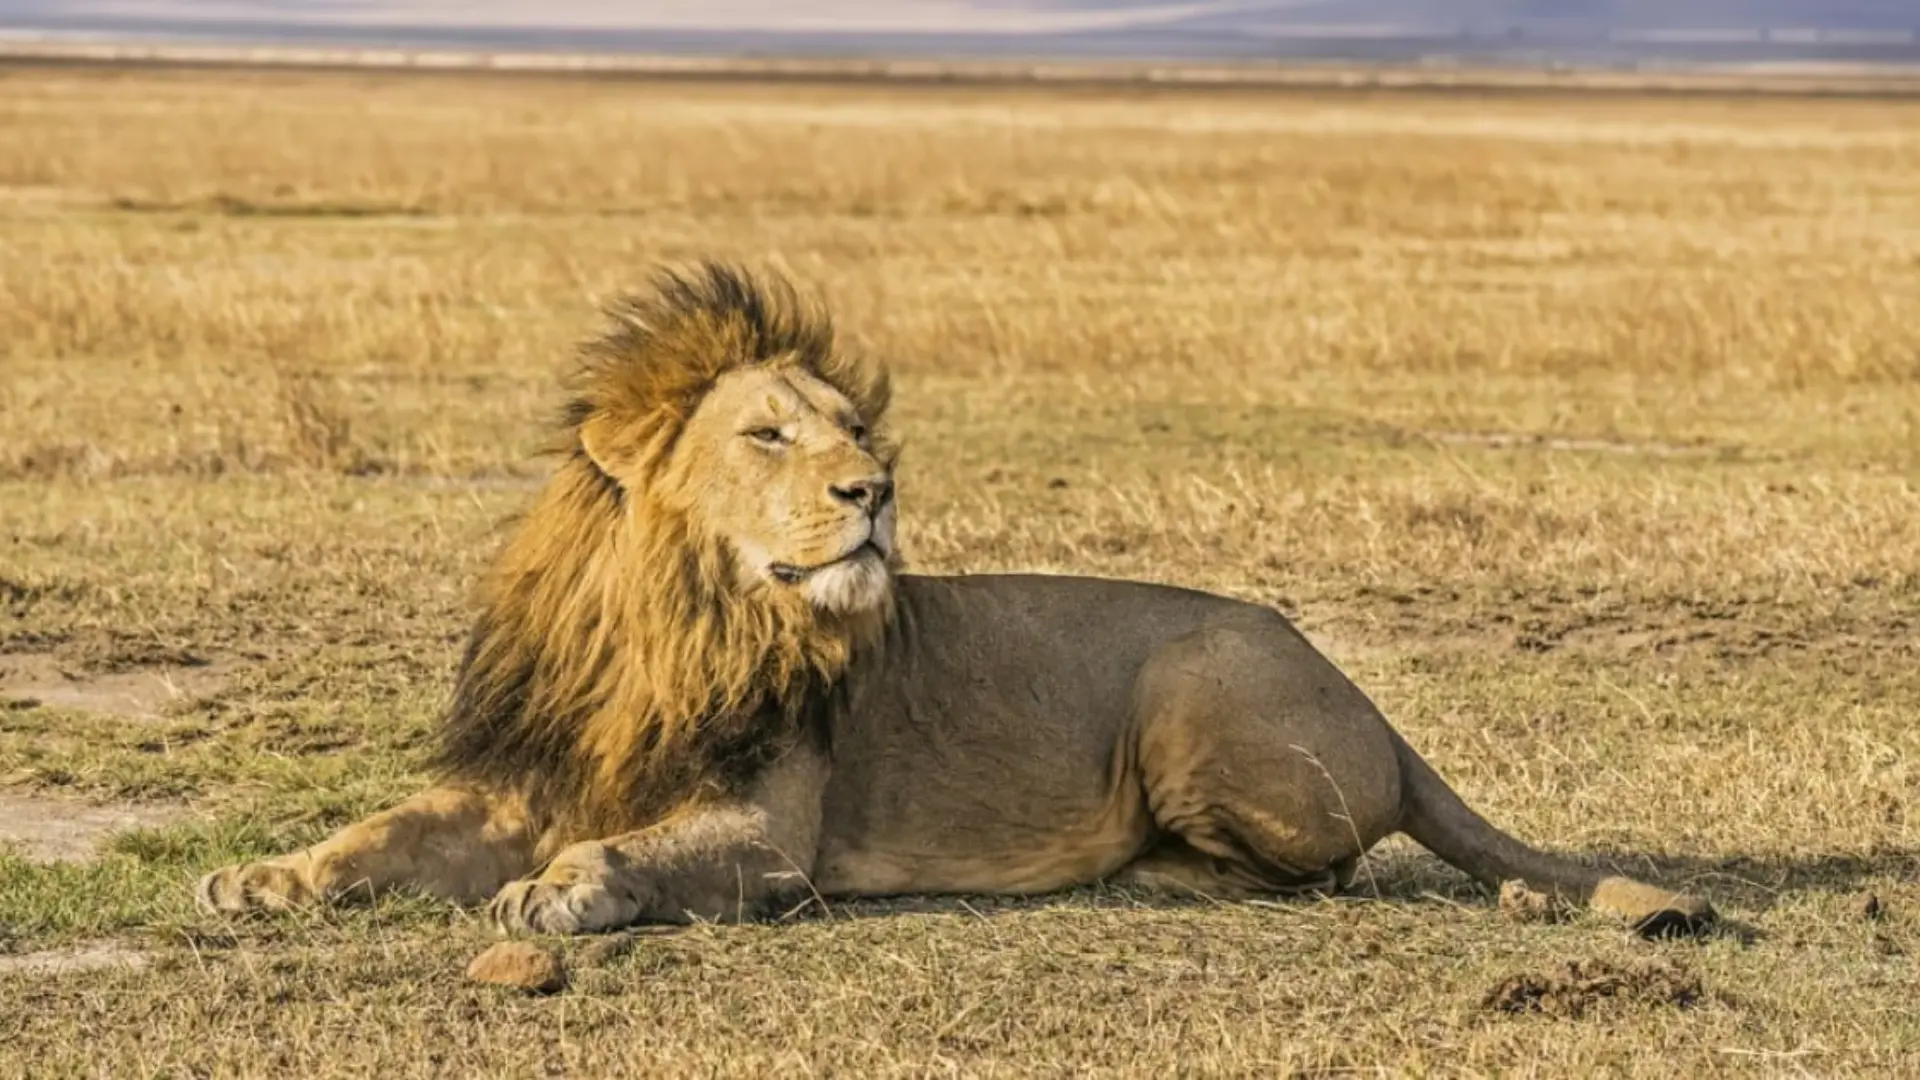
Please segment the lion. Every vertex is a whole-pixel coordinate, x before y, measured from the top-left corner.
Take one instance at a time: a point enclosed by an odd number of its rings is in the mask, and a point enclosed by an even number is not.
[[[891,389],[884,367],[837,349],[829,315],[782,277],[711,262],[659,273],[650,292],[611,305],[612,330],[583,349],[559,443],[562,460],[485,575],[428,790],[295,853],[218,870],[198,882],[198,904],[213,913],[266,912],[402,889],[478,906],[503,933],[587,934],[635,923],[757,919],[821,898],[922,894],[1040,894],[1103,881],[1223,899],[1341,891],[1374,844],[1399,831],[1492,888],[1511,881],[1655,929],[1703,927],[1715,917],[1709,903],[1526,845],[1480,818],[1394,729],[1370,700],[1281,615],[1260,605],[1168,585],[1067,575],[908,575],[895,548],[897,448],[884,427]]]

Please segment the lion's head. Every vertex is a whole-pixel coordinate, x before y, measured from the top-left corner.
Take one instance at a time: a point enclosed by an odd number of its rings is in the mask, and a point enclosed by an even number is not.
[[[585,348],[564,427],[563,462],[482,583],[482,612],[462,666],[440,765],[455,776],[525,790],[534,806],[561,808],[597,828],[620,828],[777,747],[860,645],[875,638],[890,613],[894,569],[893,451],[881,428],[889,396],[885,371],[837,351],[828,317],[782,282],[711,264],[686,273],[662,273],[649,294],[622,299],[610,308],[613,330]]]
[[[776,606],[791,606],[796,597],[820,613],[848,616],[877,608],[888,599],[894,527],[891,456],[874,429],[884,408],[884,391],[857,369],[836,363],[825,321],[797,322],[766,307],[765,294],[726,271],[711,268],[700,292],[681,279],[671,279],[661,299],[621,307],[622,331],[596,345],[578,404],[580,445],[585,456],[624,491],[647,493],[629,506],[685,523],[692,542],[728,559],[741,596]],[[698,358],[698,386],[664,386],[661,371],[632,361],[651,350]]]

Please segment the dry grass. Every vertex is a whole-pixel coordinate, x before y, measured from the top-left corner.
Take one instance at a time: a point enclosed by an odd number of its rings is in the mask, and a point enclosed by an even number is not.
[[[769,1073],[776,1068],[859,1075],[1080,1073],[1914,1071],[1920,872],[1920,103],[1640,97],[1054,93],[387,76],[0,70],[0,692],[0,781],[9,797],[142,799],[188,821],[116,837],[93,863],[47,866],[0,854],[0,951],[138,949],[139,969],[0,966],[0,1073]],[[1399,844],[1373,862],[1382,901],[1148,910],[1100,889],[1040,902],[837,907],[792,925],[654,937],[552,1001],[505,998],[457,979],[482,937],[465,917],[423,904],[235,929],[191,914],[187,883],[203,866],[306,839],[409,788],[445,692],[469,583],[502,517],[526,501],[559,367],[602,299],[662,259],[709,254],[768,260],[822,287],[854,346],[890,357],[899,374],[908,555],[924,571],[1034,568],[1155,577],[1261,599],[1293,613],[1479,805],[1539,841],[1613,859],[1713,893],[1743,930],[1694,946],[1643,947],[1601,923],[1508,924],[1459,876]],[[87,706],[89,687],[146,671],[211,672],[151,715]],[[8,657],[63,683],[36,706]]]

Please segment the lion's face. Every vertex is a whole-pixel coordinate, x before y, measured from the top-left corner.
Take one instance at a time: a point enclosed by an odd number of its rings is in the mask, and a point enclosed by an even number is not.
[[[733,554],[744,587],[795,591],[817,610],[853,615],[883,605],[892,587],[895,517],[891,461],[884,461],[870,439],[867,422],[843,394],[810,373],[795,366],[756,366],[720,375],[690,419],[673,454],[676,460],[689,463],[685,491],[689,516]]]

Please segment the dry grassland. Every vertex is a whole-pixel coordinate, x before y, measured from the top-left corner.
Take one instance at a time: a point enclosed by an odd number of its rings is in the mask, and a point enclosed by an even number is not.
[[[0,1075],[1074,1075],[1907,1073],[1920,1063],[1920,103],[1741,98],[1062,92],[0,68],[0,797],[0,979]],[[1105,888],[1035,901],[839,905],[778,925],[647,936],[552,999],[516,998],[461,982],[460,966],[487,938],[468,915],[422,903],[232,927],[191,912],[192,876],[238,855],[296,845],[411,788],[447,689],[470,583],[504,517],[527,502],[560,368],[601,301],[663,260],[711,254],[766,261],[820,287],[854,347],[889,357],[898,372],[906,552],[920,570],[1052,569],[1164,579],[1262,600],[1293,614],[1475,803],[1530,837],[1709,893],[1733,925],[1705,942],[1646,945],[1601,922],[1509,923],[1464,879],[1408,845],[1383,848],[1352,898],[1317,903],[1159,907]]]

